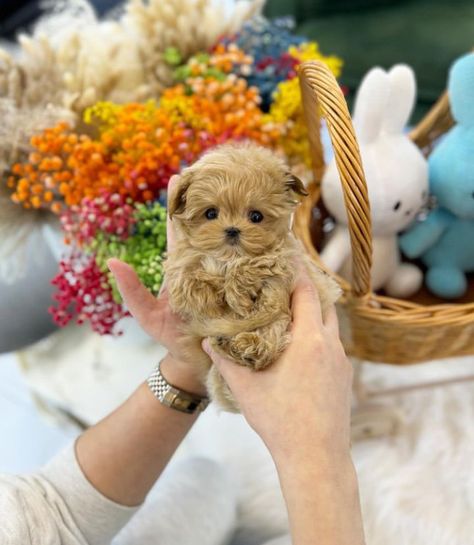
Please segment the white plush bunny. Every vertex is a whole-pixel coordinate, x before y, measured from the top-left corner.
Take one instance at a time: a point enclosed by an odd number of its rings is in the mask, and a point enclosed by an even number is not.
[[[353,117],[354,125],[360,146],[362,161],[367,181],[371,213],[373,240],[372,288],[376,290],[384,288],[389,295],[397,297],[407,297],[418,290],[422,282],[422,273],[415,265],[401,263],[397,235],[412,222],[427,198],[428,186],[428,172],[427,163],[420,151],[404,132],[404,128],[409,118],[415,101],[416,85],[413,71],[407,65],[395,65],[388,73],[377,67],[368,72],[360,85],[356,99]],[[336,228],[321,254],[322,259],[328,268],[349,279],[351,274],[351,252],[347,220],[339,175],[334,158],[327,168],[322,181],[322,197],[325,205],[336,221]]]

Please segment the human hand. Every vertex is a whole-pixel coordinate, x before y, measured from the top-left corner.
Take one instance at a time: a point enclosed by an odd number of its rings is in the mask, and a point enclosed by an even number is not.
[[[186,360],[179,343],[183,322],[181,318],[170,309],[168,291],[166,287],[166,277],[163,283],[159,296],[155,297],[141,282],[133,268],[124,262],[112,257],[107,263],[110,270],[114,276],[120,293],[127,308],[143,329],[154,339],[168,349],[169,353],[162,363],[162,369],[168,381],[175,385],[192,392],[204,394],[205,390],[200,381],[193,363]],[[175,238],[173,226],[168,214],[167,219],[167,251],[172,252],[175,246]],[[168,187],[168,193],[172,192],[177,182],[177,176],[173,176],[170,180]]]
[[[338,323],[335,308],[331,309],[323,323],[318,295],[307,273],[302,270],[292,296],[292,311],[293,319],[291,327],[292,341],[278,360],[263,370],[256,372],[224,358],[213,351],[206,339],[202,346],[210,356],[230,388],[249,424],[262,438],[273,455],[286,457],[295,448],[303,448],[303,444],[320,446],[332,453],[348,453],[350,444],[350,408],[352,377],[352,368],[345,354],[339,338]]]

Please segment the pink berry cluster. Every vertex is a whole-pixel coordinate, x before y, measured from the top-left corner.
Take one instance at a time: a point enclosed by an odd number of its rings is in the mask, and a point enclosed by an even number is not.
[[[67,259],[60,262],[59,272],[51,283],[56,286],[57,290],[53,297],[57,304],[56,308],[52,306],[49,310],[57,324],[62,327],[68,324],[75,315],[77,319],[77,323],[81,324],[85,321],[89,321],[94,331],[102,335],[107,334],[121,334],[113,329],[118,320],[129,314],[122,305],[114,300],[111,286],[97,264],[95,256],[87,256],[82,253],[74,253]]]
[[[135,209],[132,199],[116,192],[110,193],[103,189],[98,197],[84,197],[80,203],[64,210],[60,218],[65,235],[65,240],[68,244],[73,241],[80,246],[91,244],[99,231],[106,234],[115,235],[120,239],[124,240],[129,236],[131,228],[136,221],[134,215]]]

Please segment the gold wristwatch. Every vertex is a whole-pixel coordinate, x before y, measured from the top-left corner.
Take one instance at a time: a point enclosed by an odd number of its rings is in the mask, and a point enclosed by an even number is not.
[[[163,405],[185,413],[191,414],[197,411],[203,411],[208,405],[210,401],[208,397],[199,396],[180,389],[168,383],[160,372],[161,360],[146,382],[154,395]]]

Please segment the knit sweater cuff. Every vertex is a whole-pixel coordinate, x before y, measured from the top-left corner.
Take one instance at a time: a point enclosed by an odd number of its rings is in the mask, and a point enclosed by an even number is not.
[[[114,502],[103,495],[89,482],[80,467],[76,457],[74,443],[55,456],[39,473],[47,479],[62,497],[67,504],[71,515],[90,545],[101,545],[109,542],[130,519],[139,507],[129,507]]]

